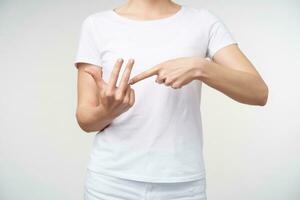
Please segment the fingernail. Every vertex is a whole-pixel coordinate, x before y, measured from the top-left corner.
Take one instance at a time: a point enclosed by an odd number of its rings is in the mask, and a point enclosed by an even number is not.
[[[134,59],[132,58],[128,60],[130,61],[128,62],[133,63],[134,61]]]
[[[123,59],[122,58],[118,58],[117,62],[118,60],[118,62],[122,62]]]

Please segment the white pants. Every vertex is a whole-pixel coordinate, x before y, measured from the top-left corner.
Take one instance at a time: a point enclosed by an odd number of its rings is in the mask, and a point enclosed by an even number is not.
[[[207,200],[206,193],[206,179],[204,178],[200,180],[191,181],[187,182],[167,183],[157,183],[137,181],[119,178],[117,177],[109,176],[91,171],[87,169],[85,180],[84,195],[84,200]]]

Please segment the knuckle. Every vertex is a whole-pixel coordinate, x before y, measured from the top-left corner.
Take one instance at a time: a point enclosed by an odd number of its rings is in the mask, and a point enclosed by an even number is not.
[[[129,102],[129,106],[132,107],[133,106],[135,101],[134,102],[134,98],[133,100]]]
[[[123,104],[125,105],[124,106],[127,108],[131,107],[130,106],[128,102]]]
[[[158,76],[161,77],[163,77],[165,75],[165,71],[163,70],[159,70],[158,72]]]
[[[124,98],[123,100],[123,104],[127,106],[129,103],[129,98]]]
[[[159,77],[160,76],[164,76],[166,72],[165,71],[162,67],[161,69],[159,69],[157,73]]]
[[[134,106],[133,105],[133,102],[129,102],[128,105],[130,107]]]
[[[105,90],[101,90],[99,94],[100,94],[100,97],[105,97],[106,95],[105,94]]]
[[[168,77],[165,79],[165,84],[167,84],[167,85],[171,84],[172,80],[172,78]]]
[[[109,90],[105,91],[105,96],[108,97],[113,97],[114,95],[113,91]]]
[[[115,101],[120,102],[124,101],[123,100],[123,94],[121,92],[117,92],[115,96]]]

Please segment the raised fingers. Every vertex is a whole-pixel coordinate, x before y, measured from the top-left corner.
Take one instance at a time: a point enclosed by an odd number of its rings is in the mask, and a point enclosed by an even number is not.
[[[118,58],[111,73],[109,81],[109,88],[111,91],[115,89],[121,67],[123,63],[123,59],[122,58]]]
[[[123,73],[119,88],[121,88],[119,89],[123,92],[125,92],[126,88],[127,88],[129,79],[130,77],[130,73],[131,73],[134,62],[134,59],[129,59],[129,60]]]

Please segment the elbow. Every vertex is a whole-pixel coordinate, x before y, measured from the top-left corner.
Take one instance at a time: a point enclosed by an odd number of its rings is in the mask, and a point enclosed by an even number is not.
[[[261,92],[260,93],[260,94],[258,98],[258,105],[261,106],[265,106],[267,104],[268,98],[269,90],[267,86],[267,85],[264,84],[264,86]]]
[[[90,121],[88,117],[84,116],[79,110],[77,110],[75,115],[77,122],[79,126],[84,132],[89,133],[94,131],[95,130],[91,129],[90,123],[89,121]]]

